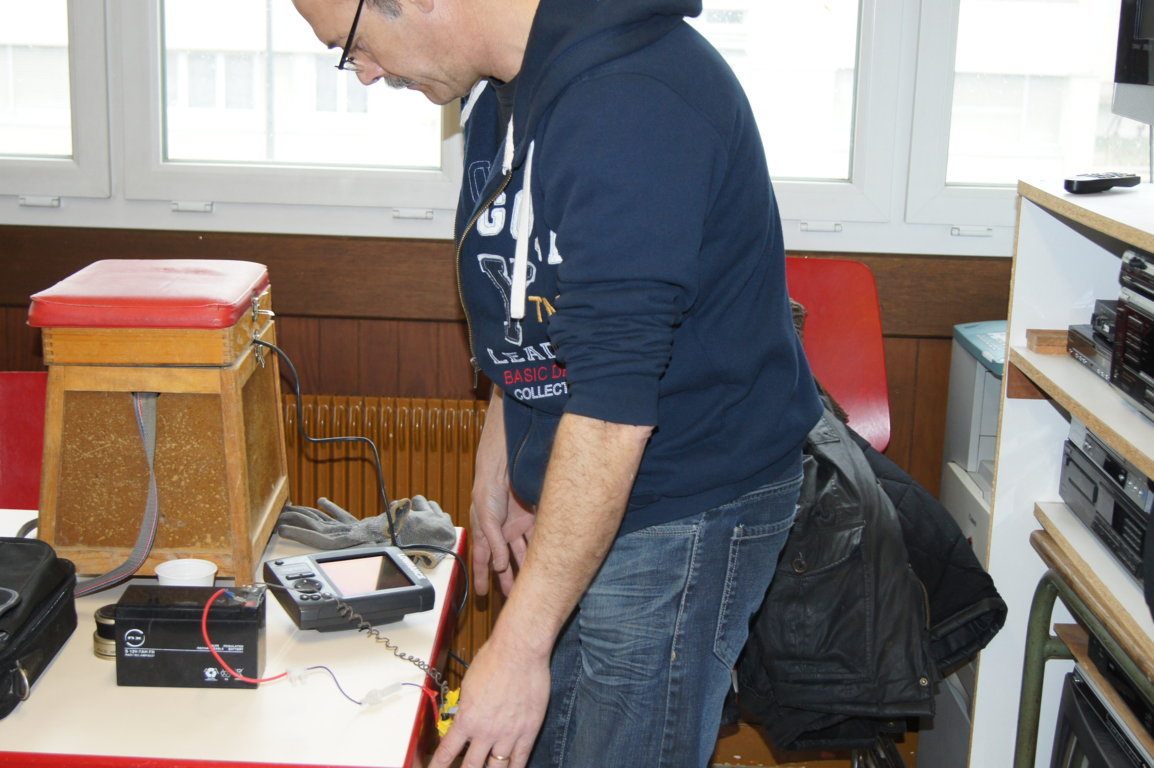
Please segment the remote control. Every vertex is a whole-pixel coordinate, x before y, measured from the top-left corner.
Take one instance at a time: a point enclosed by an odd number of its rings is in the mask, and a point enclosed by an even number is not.
[[[1104,191],[1116,186],[1130,187],[1139,184],[1141,180],[1138,175],[1124,173],[1109,172],[1105,173],[1081,174],[1066,178],[1064,186],[1067,192],[1078,194],[1092,193]]]

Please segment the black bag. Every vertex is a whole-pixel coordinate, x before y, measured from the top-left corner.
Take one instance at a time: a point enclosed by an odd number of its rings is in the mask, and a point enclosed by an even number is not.
[[[22,701],[28,697],[34,684],[76,628],[77,620],[73,591],[76,583],[75,565],[70,561],[58,557],[50,545],[37,539],[0,537],[0,718],[6,717]]]

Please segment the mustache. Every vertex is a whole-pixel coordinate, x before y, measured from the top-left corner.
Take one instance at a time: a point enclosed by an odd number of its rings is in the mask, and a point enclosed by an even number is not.
[[[417,85],[417,82],[411,79],[397,76],[387,75],[382,78],[385,83],[390,87],[396,89],[402,89],[411,87]]]

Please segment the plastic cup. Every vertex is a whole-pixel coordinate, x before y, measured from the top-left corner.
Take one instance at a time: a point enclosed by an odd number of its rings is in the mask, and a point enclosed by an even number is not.
[[[184,558],[165,561],[157,565],[155,570],[160,586],[213,586],[217,567],[215,563],[206,560],[193,558]]]

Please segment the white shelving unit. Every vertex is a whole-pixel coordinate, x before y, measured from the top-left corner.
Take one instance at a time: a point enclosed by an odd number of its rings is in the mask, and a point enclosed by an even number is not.
[[[1033,592],[1046,567],[1030,545],[1030,533],[1043,527],[1100,591],[1103,623],[1128,638],[1127,648],[1154,664],[1154,629],[1139,586],[1063,505],[1058,492],[1062,452],[1071,414],[1147,475],[1154,476],[1154,425],[1102,379],[1065,354],[1043,354],[1027,348],[1027,330],[1065,330],[1069,325],[1089,322],[1095,300],[1118,298],[1119,253],[1127,246],[1154,253],[1154,186],[1149,184],[1092,195],[1068,195],[1059,182],[1019,183],[1020,207],[1007,333],[1009,351],[1003,385],[987,566],[1010,610],[1006,626],[980,657],[975,693],[969,765],[973,768],[994,768],[1011,765],[1028,614]],[[1036,766],[1048,767],[1062,679],[1071,662],[1051,661],[1046,668]],[[1072,621],[1059,605],[1054,617],[1056,622]]]

